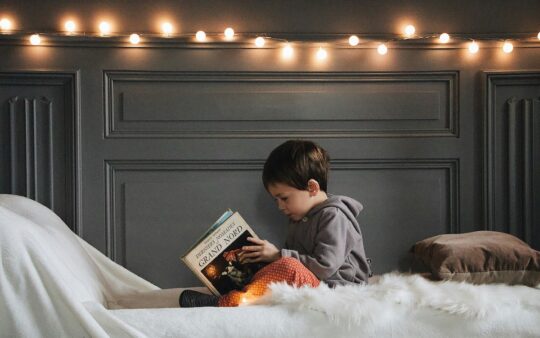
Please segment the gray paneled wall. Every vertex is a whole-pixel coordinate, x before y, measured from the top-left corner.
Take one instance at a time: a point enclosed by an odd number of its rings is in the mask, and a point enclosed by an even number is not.
[[[163,288],[199,283],[178,258],[226,208],[238,209],[259,235],[281,246],[284,238],[286,221],[264,189],[260,178],[263,162],[273,148],[288,138],[311,138],[325,147],[333,158],[328,192],[353,196],[365,205],[360,217],[367,253],[373,260],[376,273],[411,267],[410,246],[420,239],[443,233],[491,229],[513,233],[540,249],[540,50],[532,40],[515,46],[513,54],[505,55],[494,43],[473,56],[457,44],[444,48],[433,42],[392,46],[385,57],[368,48],[329,48],[329,58],[321,63],[313,60],[314,47],[309,44],[298,46],[294,58],[284,62],[277,47],[258,49],[245,45],[176,46],[171,42],[156,42],[129,49],[118,39],[102,43],[100,39],[74,42],[59,37],[48,46],[31,46],[15,41],[4,43],[0,35],[0,192],[14,192],[34,198],[54,209],[85,240],[124,266]],[[336,1],[344,18],[319,10],[321,3],[309,8],[315,16],[276,17],[261,28],[252,17],[242,22],[253,25],[242,31],[279,31],[280,27],[292,27],[287,18],[294,17],[296,30],[288,33],[336,33],[349,33],[351,27],[364,27],[356,13],[370,17],[369,11],[344,11],[345,2]],[[524,16],[535,19],[539,2],[529,2],[526,11],[513,2],[506,11],[501,9],[502,2],[487,8],[479,2],[461,1],[458,19],[448,31],[461,31],[460,21],[478,25],[477,32],[494,32],[489,23],[471,20],[471,7],[493,13],[522,13],[507,17],[501,27],[517,27],[515,33],[529,31]],[[421,17],[426,24],[455,4],[436,0]],[[59,10],[52,2],[24,2],[48,8],[32,24],[46,21]],[[186,25],[204,22],[205,10],[218,2],[186,2],[201,10]],[[326,14],[334,18],[319,31],[309,30]],[[386,23],[379,6],[371,20]],[[273,6],[259,4],[261,10],[281,12]],[[394,18],[403,2],[395,1],[392,7]],[[221,17],[210,21],[214,28]],[[93,3],[84,8],[97,9]]]

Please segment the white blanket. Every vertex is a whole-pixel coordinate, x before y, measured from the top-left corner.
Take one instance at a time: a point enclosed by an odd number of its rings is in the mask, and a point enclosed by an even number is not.
[[[296,289],[283,285],[273,285],[271,293],[259,300],[260,305],[251,305],[235,308],[106,310],[106,300],[131,292],[153,290],[158,288],[110,260],[77,236],[50,210],[26,198],[9,195],[0,195],[0,259],[2,270],[0,277],[0,337],[280,337],[349,337],[353,336],[382,337],[540,337],[540,290],[519,286],[492,285],[478,286],[454,283],[432,283],[416,276],[385,275],[379,283],[367,286],[336,288]]]

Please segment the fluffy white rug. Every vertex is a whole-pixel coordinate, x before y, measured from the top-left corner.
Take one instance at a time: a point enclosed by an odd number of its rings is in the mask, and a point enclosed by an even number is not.
[[[294,311],[314,311],[322,313],[331,321],[338,325],[350,327],[366,325],[368,323],[390,322],[405,313],[412,314],[426,310],[431,313],[438,312],[449,319],[448,323],[455,319],[464,324],[477,322],[487,332],[495,330],[504,323],[499,320],[503,318],[512,323],[509,332],[514,325],[519,328],[520,336],[540,337],[540,284],[535,288],[523,286],[510,286],[501,284],[483,285],[474,285],[462,282],[432,282],[418,275],[407,275],[393,273],[383,275],[378,282],[365,286],[343,286],[332,289],[323,284],[318,288],[296,288],[280,283],[271,285],[268,293],[257,301],[258,304],[275,305],[283,305]]]

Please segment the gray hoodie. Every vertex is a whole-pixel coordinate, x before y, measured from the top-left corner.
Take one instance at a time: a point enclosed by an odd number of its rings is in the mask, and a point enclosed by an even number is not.
[[[281,253],[283,257],[294,257],[300,261],[322,281],[331,286],[368,282],[370,268],[365,254],[362,235],[359,224],[356,219],[363,207],[359,202],[347,196],[329,195],[328,199],[312,208],[303,219],[297,222],[290,221],[287,239]]]

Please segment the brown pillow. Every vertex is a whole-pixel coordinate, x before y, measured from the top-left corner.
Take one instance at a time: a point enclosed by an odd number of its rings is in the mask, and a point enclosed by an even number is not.
[[[446,280],[465,281],[477,284],[491,283],[523,284],[536,287],[540,282],[540,252],[533,249],[523,241],[509,234],[491,231],[477,231],[463,234],[447,234],[431,237],[418,242],[411,248],[411,252],[431,269],[434,278]]]

